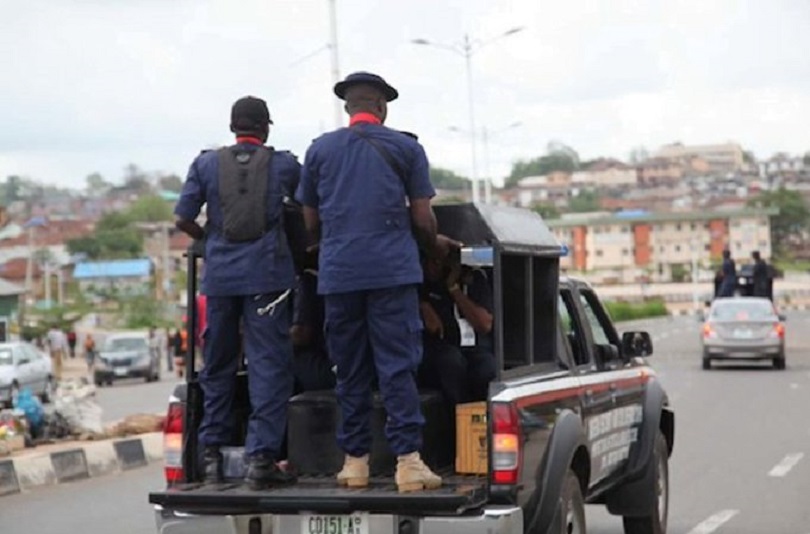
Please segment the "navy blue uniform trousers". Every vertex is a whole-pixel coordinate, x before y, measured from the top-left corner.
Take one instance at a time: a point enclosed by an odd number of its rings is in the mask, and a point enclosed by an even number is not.
[[[239,323],[243,322],[243,345],[247,362],[249,395],[251,407],[245,450],[246,456],[267,455],[275,458],[281,452],[286,428],[286,405],[292,393],[293,383],[291,364],[292,347],[289,335],[291,308],[289,297],[278,304],[272,311],[260,315],[257,311],[277,299],[281,293],[251,296],[207,297],[207,330],[204,335],[204,366],[199,376],[204,398],[204,412],[199,432],[200,442],[205,446],[219,446],[232,444],[234,428],[233,404],[236,372],[239,364]]]
[[[399,456],[420,450],[422,444],[421,429],[424,423],[415,378],[422,355],[421,333],[422,325],[419,313],[417,285],[406,285],[396,287],[325,295],[325,328],[329,356],[337,367],[337,381],[336,392],[342,416],[337,438],[343,451],[355,457],[367,454],[371,447],[370,415],[373,407],[372,388],[375,367],[387,415],[386,436],[392,451]]]

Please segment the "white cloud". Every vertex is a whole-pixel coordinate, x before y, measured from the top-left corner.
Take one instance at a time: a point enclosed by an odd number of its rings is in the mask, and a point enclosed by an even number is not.
[[[523,126],[493,135],[488,146],[492,173],[506,175],[513,160],[542,154],[549,139],[559,139],[577,148],[584,157],[625,156],[633,145],[653,147],[676,140],[693,143],[736,140],[764,157],[777,150],[810,151],[806,122],[810,114],[810,63],[804,58],[810,46],[810,5],[804,0],[762,2],[675,0],[666,3],[630,0],[564,3],[551,0],[470,0],[382,3],[369,0],[338,0],[341,71],[377,70],[399,88],[402,98],[390,106],[391,125],[419,133],[433,163],[467,174],[470,169],[469,137],[448,131],[449,126],[468,128],[464,59],[441,49],[415,46],[409,41],[422,37],[447,44],[458,43],[466,32],[485,40],[515,26],[526,26],[525,31],[482,47],[473,56],[477,126],[498,130],[518,120]],[[2,99],[0,103],[0,177],[19,172],[45,181],[80,186],[86,174],[96,170],[117,179],[126,163],[183,174],[199,148],[228,141],[227,121],[230,103],[246,93],[266,97],[277,125],[272,138],[275,145],[292,147],[301,157],[311,139],[334,124],[328,51],[327,0],[243,0],[237,4],[220,0],[45,0],[35,4],[16,3],[4,6],[0,48]],[[479,175],[485,171],[484,146],[479,146]]]

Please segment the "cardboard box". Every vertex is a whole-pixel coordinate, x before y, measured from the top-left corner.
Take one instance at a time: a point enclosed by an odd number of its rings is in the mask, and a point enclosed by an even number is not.
[[[456,406],[456,472],[460,474],[474,474],[483,475],[487,474],[488,461],[487,424],[487,402],[476,402],[474,403],[461,404]]]

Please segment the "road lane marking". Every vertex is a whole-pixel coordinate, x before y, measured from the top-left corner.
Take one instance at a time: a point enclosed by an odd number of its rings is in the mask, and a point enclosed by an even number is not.
[[[791,383],[790,386],[791,389],[797,389],[799,388],[799,384],[797,383]]]
[[[722,525],[730,520],[739,513],[739,510],[723,510],[711,516],[699,524],[687,534],[710,534],[718,529]]]
[[[794,453],[786,456],[767,474],[772,477],[784,477],[795,467],[804,456],[804,453]]]

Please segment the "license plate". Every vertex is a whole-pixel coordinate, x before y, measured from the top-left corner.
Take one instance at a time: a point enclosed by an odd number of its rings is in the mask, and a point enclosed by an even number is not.
[[[369,534],[369,515],[357,513],[349,515],[302,515],[301,534]]]
[[[735,330],[734,334],[736,338],[744,339],[748,339],[752,338],[753,334],[751,330]]]
[[[127,376],[128,372],[128,368],[115,368],[113,373],[117,376]]]

